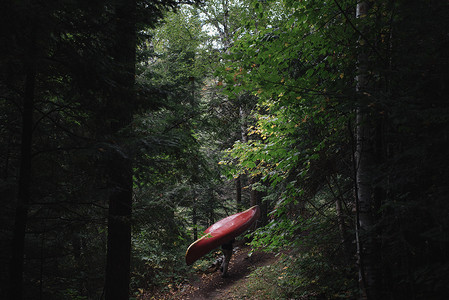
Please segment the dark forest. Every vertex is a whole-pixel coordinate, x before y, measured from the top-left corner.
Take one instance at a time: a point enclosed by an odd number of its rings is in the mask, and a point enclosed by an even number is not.
[[[205,276],[211,264],[220,256],[220,249],[208,253],[189,267],[185,262],[186,249],[213,223],[258,204],[261,214],[255,226],[236,239],[249,256],[257,251],[277,257],[264,266],[252,268],[244,284],[246,291],[233,290],[235,299],[448,299],[449,290],[449,2],[441,0],[301,0],[153,0],[5,0],[0,11],[0,264],[0,299],[191,299],[181,293],[198,277]],[[231,278],[239,269],[230,267]]]

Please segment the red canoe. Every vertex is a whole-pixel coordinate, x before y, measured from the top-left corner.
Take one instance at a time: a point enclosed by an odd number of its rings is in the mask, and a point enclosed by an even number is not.
[[[256,205],[245,211],[227,217],[215,223],[204,231],[204,236],[190,245],[186,253],[186,261],[187,265],[190,265],[203,256],[212,250],[240,235],[248,229],[260,216],[260,208]]]

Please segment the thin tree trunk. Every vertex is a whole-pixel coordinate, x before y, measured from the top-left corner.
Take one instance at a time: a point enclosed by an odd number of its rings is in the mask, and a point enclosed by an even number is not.
[[[13,233],[12,248],[12,257],[10,263],[10,299],[23,299],[23,282],[24,262],[25,240],[25,235],[28,216],[28,207],[30,203],[32,174],[32,141],[33,119],[36,73],[36,68],[34,59],[36,50],[35,39],[35,33],[33,33],[31,44],[31,50],[30,61],[27,65],[27,72],[25,82],[25,89],[23,106],[22,123],[21,149],[20,160],[20,170],[18,184],[18,192],[17,205],[15,215],[15,221]]]
[[[342,203],[341,199],[338,195],[336,198],[336,211],[339,229],[341,241],[344,247],[345,247],[346,243],[346,234],[344,218],[343,214]],[[346,249],[345,248],[345,253],[347,253]]]
[[[198,229],[197,225],[198,221],[197,212],[196,204],[196,200],[194,198],[194,201],[192,211],[192,216],[193,234],[193,240],[197,240],[198,238]]]
[[[223,8],[224,12],[223,17],[223,44],[227,54],[229,54],[229,49],[231,45],[231,39],[229,31],[229,2],[230,1],[226,0],[223,3]]]
[[[247,115],[245,110],[243,106],[241,104],[239,108],[240,125],[240,129],[241,139],[242,143],[247,143],[248,141],[247,126]],[[241,197],[243,195],[241,194],[242,190],[242,175],[239,175],[238,179],[239,187],[240,188],[237,192],[240,197],[240,204],[242,199]],[[251,206],[253,196],[251,191],[250,196],[250,204]],[[249,183],[251,184],[253,179],[249,179]],[[246,173],[245,176],[247,175]]]
[[[235,179],[236,197],[236,201],[237,211],[241,205],[242,201],[242,194],[241,181],[241,177],[240,175],[236,178]]]
[[[241,125],[241,138],[243,143],[247,143],[248,141],[247,126],[247,114],[245,110],[241,105],[239,108],[239,113]]]
[[[105,300],[129,299],[131,240],[131,221],[133,186],[132,161],[125,143],[121,137],[121,131],[131,123],[133,110],[132,106],[135,102],[134,84],[135,78],[135,63],[136,33],[135,24],[136,2],[132,0],[122,0],[117,2],[116,11],[117,30],[115,46],[113,50],[114,62],[119,69],[116,75],[117,88],[108,105],[108,122],[110,122],[110,132],[114,138],[113,156],[109,168],[109,177],[111,188],[111,193],[109,197],[108,226],[107,253],[105,287]]]
[[[356,186],[357,214],[356,223],[357,240],[359,275],[359,280],[362,298],[365,299],[377,299],[377,276],[375,256],[375,248],[373,226],[374,225],[373,212],[373,168],[374,163],[373,156],[373,131],[370,113],[367,109],[362,100],[356,110]],[[358,60],[358,67],[356,80],[357,84],[356,90],[359,95],[363,95],[368,87],[367,78],[367,52],[361,45]],[[357,3],[357,7],[356,18],[362,18],[368,14],[369,6],[368,1]]]
[[[198,211],[197,207],[198,205],[198,201],[196,191],[196,182],[198,182],[198,178],[197,177],[198,171],[196,167],[197,166],[195,163],[194,168],[195,171],[192,177],[192,183],[191,187],[192,191],[192,215],[193,235],[193,239],[196,240],[198,239]],[[196,157],[195,160],[196,162]]]

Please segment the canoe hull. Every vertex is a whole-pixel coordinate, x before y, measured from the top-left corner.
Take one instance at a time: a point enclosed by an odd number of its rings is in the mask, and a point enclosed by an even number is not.
[[[204,236],[190,245],[186,253],[186,264],[190,265],[200,258],[214,249],[225,243],[230,241],[246,231],[260,216],[260,208],[256,205],[245,211],[227,217],[215,223],[204,231]]]

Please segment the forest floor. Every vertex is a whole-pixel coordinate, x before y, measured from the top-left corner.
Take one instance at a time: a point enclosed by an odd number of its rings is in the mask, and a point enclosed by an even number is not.
[[[190,287],[186,289],[178,295],[174,295],[173,299],[194,300],[246,299],[258,299],[256,295],[244,295],[245,287],[248,280],[247,276],[255,269],[273,263],[276,259],[274,254],[262,252],[255,252],[249,257],[250,247],[238,248],[234,254],[229,264],[228,273],[228,277],[224,278],[221,277],[221,273],[219,270],[209,274],[203,274],[197,278],[192,282]]]
[[[248,275],[252,273],[257,268],[272,264],[278,259],[274,254],[258,251],[254,252],[249,256],[251,248],[243,245],[235,249],[234,253],[229,264],[228,273],[228,277],[222,279],[220,270],[209,272],[201,272],[192,277],[189,282],[184,284],[178,291],[165,294],[163,298],[159,297],[155,298],[153,297],[148,299],[196,300],[253,299],[267,299],[261,295],[257,295],[254,291],[248,292],[246,288],[249,280]]]

